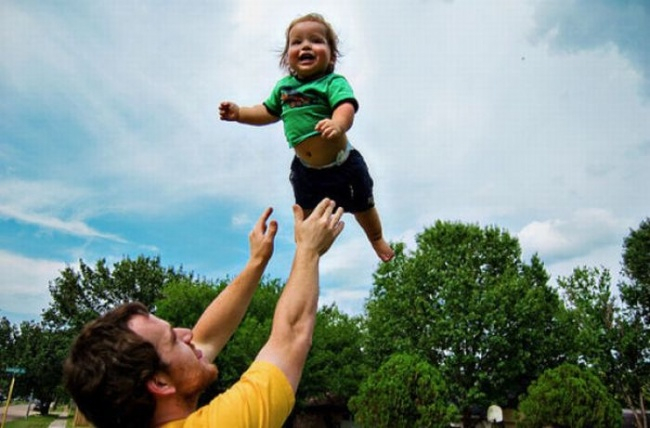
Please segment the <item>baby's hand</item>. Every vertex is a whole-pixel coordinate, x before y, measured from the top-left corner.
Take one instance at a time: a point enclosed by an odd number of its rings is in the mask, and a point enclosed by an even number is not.
[[[239,107],[235,102],[225,101],[220,104],[219,109],[220,119],[227,121],[239,121]]]
[[[323,119],[316,124],[315,129],[316,131],[320,132],[323,137],[327,139],[332,139],[337,137],[343,134],[341,127],[335,122],[331,119]]]

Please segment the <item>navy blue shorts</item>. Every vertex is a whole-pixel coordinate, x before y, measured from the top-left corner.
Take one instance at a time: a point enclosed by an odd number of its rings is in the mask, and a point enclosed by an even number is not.
[[[362,155],[355,149],[351,149],[348,158],[343,164],[322,169],[306,167],[295,155],[291,166],[290,181],[293,187],[296,203],[304,209],[312,209],[326,197],[332,199],[347,212],[353,213],[365,211],[375,206],[372,189],[374,184]]]

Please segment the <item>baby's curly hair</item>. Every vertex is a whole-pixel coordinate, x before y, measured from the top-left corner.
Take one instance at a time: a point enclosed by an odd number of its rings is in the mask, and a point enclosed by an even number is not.
[[[291,22],[286,30],[286,37],[285,46],[280,56],[280,68],[287,70],[291,75],[294,72],[290,69],[287,56],[288,56],[289,44],[290,44],[289,37],[290,32],[295,25],[302,22],[316,22],[322,24],[325,28],[326,39],[331,51],[332,63],[327,69],[327,73],[330,73],[334,71],[336,61],[340,56],[338,45],[339,41],[338,36],[329,22],[325,20],[323,16],[317,13],[310,13],[295,19]]]

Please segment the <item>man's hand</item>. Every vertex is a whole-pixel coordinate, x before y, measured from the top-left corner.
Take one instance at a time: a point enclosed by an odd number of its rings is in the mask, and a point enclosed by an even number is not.
[[[307,218],[301,207],[297,205],[293,206],[295,224],[294,228],[296,245],[296,250],[290,275],[275,308],[271,335],[255,360],[268,362],[279,368],[284,374],[295,392],[298,386],[309,350],[311,346],[318,307],[319,287],[319,268],[320,256],[326,252],[345,226],[341,220],[343,213],[342,207],[335,210],[335,202],[325,197],[315,208]]]
[[[274,250],[274,241],[278,228],[278,222],[272,219],[267,226],[267,222],[274,209],[269,207],[262,214],[251,231],[249,235],[250,258],[259,260],[265,264],[270,260]]]
[[[239,121],[240,107],[236,103],[228,101],[223,101],[219,106],[219,112],[221,120],[230,121]]]
[[[269,221],[273,208],[266,208],[249,234],[250,259],[240,274],[236,276],[228,286],[215,298],[204,312],[193,329],[193,342],[197,349],[201,350],[206,361],[213,361],[223,348],[239,325],[247,310],[265,269],[273,253],[275,237],[279,226],[275,220]]]
[[[327,252],[327,251],[344,228],[344,223],[340,220],[344,212],[342,207],[335,209],[335,202],[325,197],[316,207],[309,216],[305,220],[305,215],[301,207],[297,205],[293,205],[294,219],[294,230],[297,247],[314,251],[320,256]]]

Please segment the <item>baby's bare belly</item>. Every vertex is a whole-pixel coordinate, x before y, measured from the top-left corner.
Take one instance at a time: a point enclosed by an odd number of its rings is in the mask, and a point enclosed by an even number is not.
[[[317,134],[298,144],[295,148],[296,155],[306,163],[316,167],[327,165],[333,163],[336,159],[338,153],[346,148],[347,142],[346,134],[334,139],[328,140]]]

